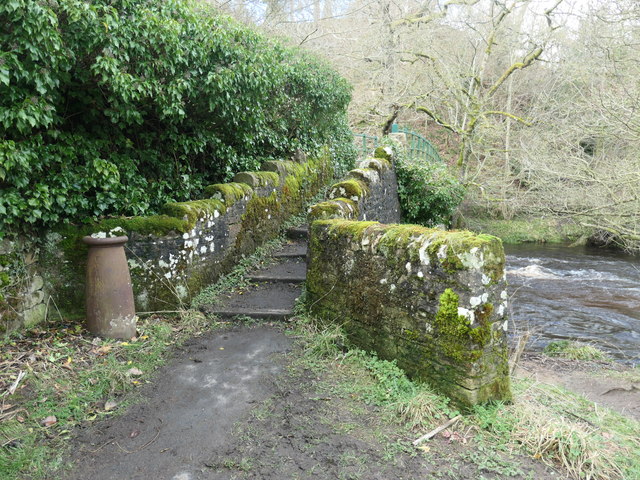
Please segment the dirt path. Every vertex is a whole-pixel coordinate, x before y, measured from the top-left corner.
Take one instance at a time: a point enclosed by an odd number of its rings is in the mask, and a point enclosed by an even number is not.
[[[273,394],[273,379],[283,368],[282,358],[273,355],[286,353],[292,342],[278,329],[266,327],[249,328],[238,327],[228,331],[218,332],[187,342],[172,362],[158,372],[153,383],[142,389],[143,402],[130,408],[125,414],[99,423],[79,432],[73,443],[70,460],[76,467],[64,479],[169,479],[184,480],[208,478],[202,474],[210,469],[206,466],[214,452],[230,442],[234,424],[255,405]]]
[[[252,327],[238,326],[195,339],[180,349],[169,364],[158,371],[152,382],[141,390],[143,400],[121,415],[108,418],[76,433],[66,463],[70,467],[65,475],[59,473],[50,478],[71,480],[98,479],[210,480],[243,479],[284,480],[291,479],[487,479],[563,479],[562,475],[525,456],[511,456],[504,452],[487,451],[473,444],[462,443],[465,432],[460,431],[455,443],[443,437],[432,440],[425,451],[418,450],[409,443],[417,434],[407,431],[374,406],[368,405],[355,395],[340,393],[339,385],[349,385],[348,373],[330,370],[321,372],[310,369],[292,340],[278,326],[261,325]]]

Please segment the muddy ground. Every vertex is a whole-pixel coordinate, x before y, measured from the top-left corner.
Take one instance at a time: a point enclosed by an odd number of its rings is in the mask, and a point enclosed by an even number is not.
[[[419,450],[410,443],[424,432],[410,432],[389,419],[385,414],[356,396],[342,393],[335,386],[348,380],[339,369],[319,372],[304,362],[292,339],[279,327],[263,325],[254,327],[240,326],[193,339],[177,351],[174,357],[142,391],[142,400],[121,414],[80,429],[75,433],[65,470],[49,478],[82,479],[165,479],[178,480],[250,478],[261,479],[556,479],[564,476],[527,457],[492,451],[467,442],[464,430],[448,438],[439,436]]]
[[[628,369],[620,364],[613,364],[609,362],[583,362],[547,356],[539,353],[529,353],[524,356],[518,367],[516,374],[521,377],[531,378],[537,381],[562,387],[573,392],[580,394],[596,404],[605,406],[626,416],[640,421],[640,379],[627,377],[621,373]]]

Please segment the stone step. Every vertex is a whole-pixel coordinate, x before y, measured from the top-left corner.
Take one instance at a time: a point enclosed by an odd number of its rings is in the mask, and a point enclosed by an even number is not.
[[[305,226],[292,227],[287,230],[287,237],[291,239],[307,239],[308,237],[308,226],[304,225]]]
[[[306,241],[289,241],[283,245],[281,249],[276,252],[272,255],[275,258],[306,258],[307,250],[307,245]]]
[[[287,275],[280,275],[258,274],[251,275],[247,275],[246,278],[251,281],[254,282],[266,283],[270,282],[279,283],[302,284],[306,281],[306,275],[297,275],[293,274]]]
[[[224,319],[231,319],[237,316],[246,316],[257,319],[261,318],[265,319],[284,320],[292,316],[296,300],[301,295],[301,289],[299,285],[288,283],[259,283],[240,290],[223,295],[217,304],[203,307],[202,311],[208,314],[215,315]]]
[[[293,309],[265,309],[255,310],[238,308],[233,310],[215,310],[207,312],[214,315],[222,320],[232,320],[237,317],[248,317],[257,320],[266,320],[285,321],[294,316],[294,312]]]
[[[277,263],[270,265],[265,268],[248,273],[245,277],[249,280],[255,282],[269,282],[292,283],[303,283],[306,279],[306,272],[307,268],[306,261],[302,258],[281,258]]]

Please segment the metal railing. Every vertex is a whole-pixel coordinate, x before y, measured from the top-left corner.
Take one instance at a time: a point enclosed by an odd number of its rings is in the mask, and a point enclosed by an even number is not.
[[[372,136],[364,134],[360,134],[354,133],[354,142],[358,150],[358,157],[361,158],[371,155],[374,149],[379,146],[379,138],[376,136]]]
[[[412,131],[407,128],[401,127],[397,124],[392,124],[392,133],[404,133],[407,137],[407,147],[410,157],[419,159],[422,158],[427,161],[436,162],[443,162],[443,161],[436,149],[426,138],[417,133]]]

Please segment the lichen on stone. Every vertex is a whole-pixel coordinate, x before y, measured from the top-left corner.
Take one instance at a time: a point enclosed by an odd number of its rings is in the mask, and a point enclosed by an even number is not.
[[[375,170],[380,174],[391,169],[391,165],[389,161],[383,158],[368,158],[358,163],[358,168],[363,169],[371,169]]]
[[[369,187],[373,184],[380,182],[380,175],[378,171],[374,169],[368,168],[359,168],[352,170],[348,173],[348,177],[364,182]]]

